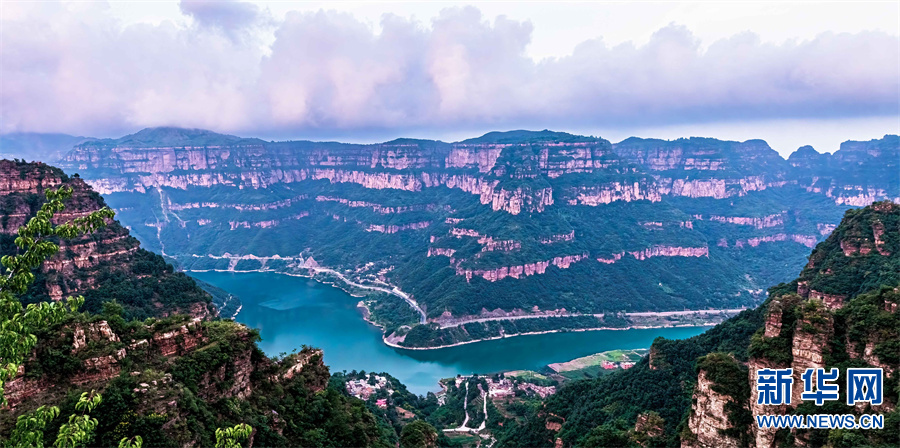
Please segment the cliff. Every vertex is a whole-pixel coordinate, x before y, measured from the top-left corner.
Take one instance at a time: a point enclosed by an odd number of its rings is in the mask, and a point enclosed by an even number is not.
[[[330,376],[320,350],[306,348],[281,360],[266,358],[257,347],[258,333],[232,321],[204,321],[183,316],[165,318],[148,325],[138,321],[126,321],[116,314],[94,315],[81,314],[39,333],[35,355],[6,386],[8,405],[0,415],[0,438],[7,433],[16,417],[41,405],[70,406],[71,397],[92,389],[102,391],[103,399],[92,415],[99,420],[94,443],[103,446],[115,445],[121,437],[139,436],[154,446],[208,446],[214,443],[214,429],[246,420],[252,422],[255,430],[251,443],[267,446],[309,442],[308,435],[277,423],[289,422],[321,427],[328,421],[329,428],[317,435],[338,445],[375,445],[379,444],[373,416],[360,403],[332,391],[325,393]],[[329,402],[319,404],[316,413],[297,404],[324,392]],[[240,409],[224,407],[218,404],[227,402],[240,403]],[[348,438],[341,432],[359,431]]]
[[[667,423],[659,445],[691,447],[874,446],[895,446],[900,440],[900,431],[894,422],[900,421],[896,391],[900,361],[897,350],[900,339],[900,251],[900,205],[887,201],[848,211],[830,236],[816,246],[796,280],[769,288],[769,298],[760,306],[742,313],[691,339],[671,341],[659,338],[651,346],[649,357],[630,369],[592,380],[567,384],[543,404],[541,412],[558,414],[566,422],[552,434],[535,429],[541,417],[532,415],[504,432],[509,445],[540,445],[539,440],[558,436],[564,446],[598,445],[621,446],[632,437],[631,425],[640,426],[644,413],[655,412]],[[758,428],[754,416],[766,414],[779,415],[830,414],[848,415],[881,414],[885,419],[884,430],[793,429]],[[884,369],[884,403],[845,405],[845,370],[850,367],[873,367]],[[841,399],[826,402],[821,407],[801,398],[803,382],[800,376],[808,367],[840,370]],[[757,370],[792,368],[794,373],[790,404],[775,405],[759,404],[756,385]]]
[[[151,249],[164,253],[184,269],[267,270],[306,274],[304,266],[288,261],[312,256],[322,266],[346,272],[355,284],[386,283],[410,295],[433,321],[442,314],[475,315],[483,309],[562,308],[598,313],[608,310],[653,311],[711,308],[723,309],[759,304],[765,286],[789,280],[794,273],[784,267],[802,263],[807,253],[836,226],[848,205],[863,200],[900,199],[892,157],[900,157],[900,142],[892,136],[863,144],[850,142],[829,158],[845,162],[814,162],[819,155],[807,151],[786,161],[759,139],[740,142],[695,138],[669,141],[633,138],[614,144],[604,139],[548,131],[497,133],[453,143],[406,139],[367,145],[304,141],[268,142],[200,131],[165,128],[146,130],[131,136],[76,145],[61,164],[68,173],[77,172],[108,198],[125,224]],[[417,324],[414,320],[379,321],[388,327]],[[624,282],[641,285],[624,290],[615,286]],[[242,260],[233,266],[222,257]],[[399,309],[376,317],[402,314]],[[473,235],[454,234],[460,228]]]
[[[210,305],[210,297],[182,273],[178,273],[159,256],[142,249],[138,240],[117,221],[113,220],[95,233],[59,242],[59,252],[44,264],[37,276],[35,284],[24,298],[25,302],[37,302],[48,296],[54,300],[74,295],[85,295],[85,310],[100,312],[102,302],[115,299],[124,306],[129,314],[137,317],[164,316],[174,313],[188,313],[198,317],[208,317],[215,311]],[[17,250],[14,241],[19,227],[34,215],[43,203],[44,191],[64,185],[73,188],[73,197],[65,204],[66,208],[54,217],[55,224],[63,223],[85,215],[106,205],[102,197],[78,177],[69,177],[60,170],[41,163],[28,163],[0,160],[0,209],[3,217],[0,221],[0,255],[11,254]],[[170,294],[171,290],[178,290],[180,294]]]
[[[864,209],[848,211],[843,221],[825,242],[818,245],[798,279],[791,284],[777,286],[767,304],[767,316],[764,327],[757,332],[750,344],[748,388],[755,387],[755,370],[765,368],[793,368],[794,376],[790,404],[775,406],[758,405],[754,397],[749,397],[744,401],[754,415],[804,413],[802,405],[802,375],[807,369],[855,366],[862,364],[883,369],[886,383],[896,382],[897,359],[895,345],[900,338],[900,324],[893,305],[899,299],[896,285],[900,284],[897,269],[900,263],[892,254],[900,243],[900,207],[891,202],[881,202]],[[836,436],[827,430],[794,430],[782,437],[775,428],[760,428],[753,423],[743,430],[753,432],[752,446],[772,447],[793,443],[803,446],[815,446]],[[705,428],[708,435],[716,434],[710,429],[722,424],[721,414],[691,412],[691,427]],[[885,404],[871,407],[868,412],[896,413],[896,397],[885,395]],[[859,414],[864,408],[832,403],[827,413]],[[716,398],[699,387],[705,381],[702,370],[694,397],[698,404]],[[873,435],[868,440],[876,445],[883,440],[882,435]],[[887,363],[883,356],[889,354],[892,361]],[[827,290],[824,294],[815,288]]]

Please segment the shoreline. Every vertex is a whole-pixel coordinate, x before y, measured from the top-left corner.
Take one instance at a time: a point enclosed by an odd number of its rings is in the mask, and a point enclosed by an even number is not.
[[[384,344],[390,347],[405,350],[434,350],[454,347],[481,342],[510,338],[514,337],[557,333],[568,332],[602,331],[607,330],[619,331],[649,329],[672,328],[712,327],[716,324],[697,325],[691,324],[677,324],[668,326],[658,325],[649,325],[645,326],[639,325],[623,327],[603,327],[579,329],[569,329],[547,330],[536,332],[519,333],[508,335],[466,341],[445,345],[429,347],[408,347],[389,342],[383,337]]]
[[[384,331],[384,326],[370,319],[364,314],[362,315],[364,321],[381,330],[382,334],[382,342],[389,347],[402,350],[413,350],[422,351],[449,348],[470,344],[514,337],[569,332],[601,331],[608,330],[620,331],[638,329],[682,328],[697,327],[711,327],[717,325],[712,323],[706,324],[643,325],[631,325],[624,327],[604,327],[573,329],[559,329],[534,332],[519,333],[472,340],[437,346],[421,347],[406,347],[387,340],[389,336]],[[314,276],[270,270],[238,270],[216,269],[184,269],[184,273],[197,272],[246,273],[271,273],[310,279],[324,285],[329,285],[342,291],[355,298],[361,298],[366,296],[357,295],[334,282],[329,282],[318,280]],[[744,309],[735,309],[731,310],[702,310],[655,312],[644,312],[626,313],[630,315],[648,316],[696,313],[708,314],[734,311],[739,312]],[[577,317],[583,315],[563,315],[559,316],[537,315],[511,316],[507,318],[479,318],[457,323],[451,326],[456,326],[474,322],[501,320],[512,320],[526,318],[567,317]],[[319,268],[322,272],[337,274],[344,284],[353,287],[361,287],[351,282],[335,271],[325,268]],[[372,287],[372,289],[395,295],[408,301],[408,299],[393,292],[382,288]],[[355,307],[365,309],[370,315],[371,311],[361,300]]]

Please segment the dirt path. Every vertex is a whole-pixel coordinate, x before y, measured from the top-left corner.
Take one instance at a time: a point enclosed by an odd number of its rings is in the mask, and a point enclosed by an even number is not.
[[[468,399],[467,400],[469,383],[466,379],[466,392],[464,400],[464,411],[465,417],[463,423],[457,428],[444,429],[443,432],[469,432],[473,429],[467,427],[467,425],[469,418],[467,411],[467,407]]]

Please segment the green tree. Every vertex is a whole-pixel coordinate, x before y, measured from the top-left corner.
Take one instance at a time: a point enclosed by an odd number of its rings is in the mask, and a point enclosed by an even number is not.
[[[119,443],[118,448],[142,448],[143,440],[140,436],[135,436],[131,439],[127,438],[123,438]]]
[[[400,436],[400,444],[401,448],[431,448],[435,447],[438,436],[437,431],[433,426],[423,420],[415,420],[402,428]]]
[[[252,432],[252,426],[242,423],[233,427],[221,428],[216,429],[216,448],[242,448],[242,441],[248,440]]]
[[[58,252],[59,246],[54,239],[70,239],[82,234],[91,233],[106,224],[106,219],[112,219],[115,213],[107,207],[64,224],[54,225],[52,219],[55,214],[65,208],[63,202],[72,196],[72,188],[63,186],[56,190],[47,190],[45,194],[47,199],[35,216],[19,229],[15,243],[23,253],[4,257],[0,261],[5,269],[0,274],[0,367],[0,407],[7,402],[3,396],[4,384],[16,375],[21,365],[37,343],[36,330],[59,322],[69,314],[75,312],[84,302],[83,297],[73,297],[57,302],[43,302],[23,307],[17,296],[25,293],[34,280],[33,270],[39,267],[44,261]]]
[[[4,442],[4,446],[13,447],[28,446],[38,448],[44,448],[43,442],[44,430],[47,424],[59,415],[59,409],[56,407],[51,407],[41,406],[30,413],[19,416],[9,439]]]
[[[76,411],[80,411],[81,415],[74,414],[69,417],[68,423],[61,424],[58,435],[54,445],[58,448],[71,448],[88,445],[98,424],[97,419],[91,417],[89,414],[102,400],[101,395],[91,391],[91,393],[83,392],[75,407]]]

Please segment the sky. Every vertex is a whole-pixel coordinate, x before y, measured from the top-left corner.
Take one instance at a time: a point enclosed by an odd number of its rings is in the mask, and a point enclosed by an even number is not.
[[[699,136],[736,140],[762,138],[784,155],[807,143],[824,152],[834,152],[844,140],[866,140],[900,132],[900,2],[883,2],[289,2],[196,1],[24,2],[0,1],[0,132],[55,132],[98,137],[117,137],[151,126],[181,126],[270,139],[300,139],[376,142],[402,137],[460,140],[495,130],[550,129],[603,137],[615,142],[633,135],[668,139]]]

